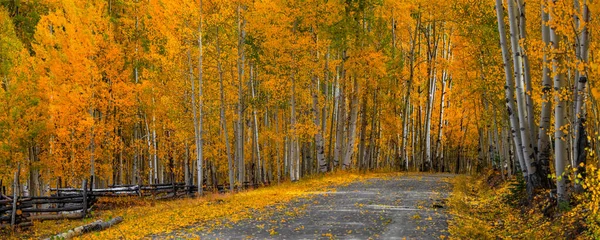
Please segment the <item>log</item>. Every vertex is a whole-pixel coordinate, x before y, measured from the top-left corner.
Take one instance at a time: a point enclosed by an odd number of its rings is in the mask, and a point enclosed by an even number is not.
[[[84,217],[83,213],[79,212],[81,213],[61,214],[52,214],[34,215],[28,218],[34,220],[41,221],[50,220],[54,220],[73,219],[80,219]]]
[[[139,185],[131,185],[123,184],[121,185],[111,185],[108,187],[113,188],[128,187],[132,187],[137,186]]]
[[[56,191],[60,192],[65,191],[77,191],[81,192],[82,191],[81,189],[73,188],[50,188],[50,191]]]
[[[110,220],[106,222],[99,220],[95,221],[95,222],[78,227],[75,228],[63,233],[55,235],[49,238],[44,239],[46,240],[57,239],[70,239],[90,232],[103,230],[115,225],[123,221],[123,218],[119,216]]]
[[[23,222],[16,224],[12,227],[23,228],[29,227],[33,226],[33,224],[32,222]],[[10,228],[12,226],[9,224],[0,224],[0,229],[6,228]]]
[[[83,197],[82,194],[79,194],[77,195],[58,196],[52,196],[34,197],[30,197],[31,200],[49,200],[64,199],[81,198]]]
[[[87,192],[94,193],[105,193],[126,192],[136,192],[141,188],[137,185],[133,187],[122,187],[116,188],[96,189],[91,190],[93,191],[89,191]],[[82,194],[83,190],[82,189],[72,188],[63,188],[59,189],[53,188],[52,191],[56,191],[61,193],[62,194]]]
[[[81,203],[83,199],[82,197],[74,197],[76,198],[60,199],[45,199],[47,200],[39,199],[33,200],[21,203],[24,205],[29,204],[56,204],[63,203],[61,204],[70,203]]]
[[[83,205],[78,205],[80,206],[65,207],[61,208],[57,208],[39,209],[24,209],[21,211],[26,212],[31,212],[29,213],[36,212],[71,212],[76,211],[83,210]]]
[[[139,196],[138,192],[120,192],[118,193],[96,193],[92,194],[92,196],[97,197],[120,197],[135,196]]]

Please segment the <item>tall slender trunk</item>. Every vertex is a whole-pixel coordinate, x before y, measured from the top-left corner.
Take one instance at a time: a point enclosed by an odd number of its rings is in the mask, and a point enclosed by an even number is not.
[[[568,197],[566,194],[566,185],[565,180],[566,176],[564,176],[565,164],[568,158],[567,153],[568,152],[566,140],[567,140],[567,136],[562,128],[568,123],[566,111],[567,109],[566,102],[560,95],[567,91],[563,73],[560,68],[563,64],[563,61],[561,53],[561,49],[559,49],[560,36],[558,36],[554,28],[550,28],[550,40],[555,54],[552,60],[553,76],[554,74],[555,104],[555,168],[557,179],[557,198],[559,202],[567,201]],[[551,14],[550,20],[552,17],[552,10],[550,10]]]
[[[197,162],[201,162],[200,153],[199,131],[198,126],[197,107],[195,93],[195,82],[193,74],[193,69],[191,59],[191,53],[189,48],[187,52],[188,58],[189,76],[191,84],[191,98],[193,119],[194,133],[194,138],[197,156]],[[198,179],[199,186],[201,186],[201,179]]]
[[[585,149],[589,146],[585,126],[587,113],[585,106],[587,78],[588,76],[587,71],[587,67],[589,55],[589,34],[587,26],[589,22],[589,9],[586,0],[583,0],[582,7],[582,15],[583,27],[579,36],[578,35],[579,53],[579,60],[584,67],[583,71],[579,72],[579,78],[577,82],[577,93],[575,117],[576,117],[575,136],[574,159],[573,166],[577,168],[575,176],[581,175],[585,177],[586,152]],[[579,181],[575,181],[575,189],[579,192],[583,190]]]
[[[253,131],[255,146],[254,145],[257,155],[257,160],[259,168],[259,178],[263,183],[266,182],[263,175],[261,170],[262,164],[261,154],[259,142],[259,134],[256,107],[254,107],[253,110],[253,124],[254,126]],[[250,83],[252,96],[253,100],[256,100],[255,85],[255,72],[252,64],[251,62],[250,69]]]
[[[352,93],[350,111],[351,111],[350,116],[349,128],[348,141],[346,148],[346,152],[343,159],[344,159],[342,169],[346,170],[350,169],[352,157],[354,152],[354,146],[356,135],[356,127],[357,123],[358,113],[359,103],[358,105],[359,89],[357,77],[353,77],[354,81],[354,89]]]
[[[367,98],[368,94],[364,92],[362,99],[361,114],[360,134],[360,138],[357,159],[357,164],[359,169],[365,171],[366,171],[366,167],[367,165],[365,161],[366,144],[367,132]]]
[[[333,143],[334,135],[334,131],[337,127],[337,120],[338,98],[339,90],[338,85],[339,75],[339,71],[336,71],[336,76],[334,81],[331,86],[332,87],[331,106],[331,112],[330,121],[328,147],[328,153],[327,157],[329,169],[331,171],[335,169],[339,165],[334,158],[335,153],[334,153]],[[323,115],[323,118],[326,119],[326,115]]]
[[[153,165],[152,148],[151,139],[151,135],[149,126],[146,113],[145,115],[144,113],[144,121],[146,128],[146,137],[148,156],[148,170],[149,168],[148,177],[148,184],[152,184],[154,183],[153,174],[153,169],[156,167]]]
[[[189,190],[187,186],[190,186],[194,184],[190,182],[191,178],[190,177],[189,163],[190,157],[190,151],[188,143],[186,141],[185,146],[184,164],[183,168],[184,174],[184,182],[186,187],[186,191],[190,191]]]
[[[523,62],[523,77],[525,85],[526,114],[527,121],[527,125],[529,128],[529,136],[531,140],[532,147],[531,151],[533,162],[533,163],[537,163],[537,149],[534,144],[537,137],[536,127],[534,119],[533,102],[531,95],[532,91],[533,92],[531,79],[529,59],[527,54],[526,41],[523,41],[527,38],[526,27],[526,21],[525,4],[523,0],[517,0],[518,6],[519,23],[520,47],[520,52],[522,56]],[[533,167],[535,168],[535,164]]]
[[[219,73],[220,95],[220,101],[221,103],[220,110],[221,126],[223,130],[224,139],[226,147],[226,152],[228,161],[229,183],[230,191],[233,192],[234,188],[234,183],[235,181],[234,176],[233,161],[231,155],[231,149],[230,145],[225,112],[225,99],[224,94],[223,75],[223,71],[221,61],[221,55],[219,35],[219,30],[217,27],[216,34],[217,61],[218,75]]]
[[[347,120],[346,117],[346,112],[345,108],[346,104],[345,97],[345,92],[338,79],[337,106],[337,118],[336,125],[337,123],[336,136],[335,148],[334,157],[334,167],[337,167],[340,162],[343,164],[344,154],[344,140],[345,124]],[[340,71],[341,79],[344,79],[345,72],[343,65],[343,61],[340,67]]]
[[[203,2],[204,1],[200,0],[199,7],[199,11],[200,16],[198,30],[198,43],[199,47],[198,64],[198,99],[199,103],[198,108],[198,113],[197,128],[198,130],[196,134],[197,156],[197,170],[198,194],[201,196],[203,193],[203,127],[203,63],[203,42],[202,35],[203,13]],[[191,95],[194,95],[193,91]],[[195,101],[194,104],[195,107]]]
[[[409,78],[407,84],[404,104],[403,126],[401,154],[402,154],[402,160],[404,160],[407,172],[409,168],[408,149],[408,138],[409,130],[408,132],[410,117],[409,119],[411,103],[410,102],[410,97],[412,90],[412,84],[414,79],[415,67],[415,61],[416,49],[418,37],[418,30],[420,26],[420,19],[417,19],[417,23],[411,39],[411,49],[409,55]]]
[[[297,148],[298,148],[296,132],[296,117],[295,94],[296,96],[295,89],[295,73],[292,69],[291,80],[291,85],[290,118],[290,130],[291,128],[290,135],[290,168],[291,180],[294,181],[300,180],[298,178],[298,173],[300,166],[298,161],[300,156],[298,155]]]
[[[319,97],[318,96],[319,89],[319,85],[317,81],[317,76],[313,74],[312,81],[312,102],[314,118],[314,123],[317,128],[317,131],[314,136],[316,145],[317,159],[319,166],[319,172],[323,173],[327,171],[327,163],[325,159],[324,144],[324,140],[322,132],[324,128],[318,127],[321,123],[320,115],[320,111],[318,101]]]
[[[323,173],[327,171],[327,163],[325,159],[324,144],[323,131],[324,133],[324,122],[325,121],[321,122],[321,110],[319,107],[319,99],[320,85],[319,78],[315,72],[311,69],[312,75],[311,87],[312,103],[312,109],[314,117],[314,124],[317,130],[314,136],[315,140],[316,153],[319,172]],[[314,56],[314,61],[316,65],[319,59],[318,42],[318,35],[314,32],[315,45]],[[325,76],[327,79],[327,62],[325,65]],[[324,114],[322,118],[326,118]],[[323,114],[325,109],[323,108]]]
[[[281,177],[281,173],[280,160],[281,162],[280,155],[281,155],[280,150],[281,146],[280,145],[280,141],[278,140],[276,140],[276,160],[276,165],[277,171],[276,169],[277,177],[277,183],[280,183]],[[278,110],[274,111],[275,129],[275,136],[279,136],[279,127],[278,114]]]
[[[38,153],[36,145],[29,147],[29,169],[30,173],[29,176],[30,196],[40,196],[40,179],[39,168],[36,166],[38,161]]]
[[[438,128],[438,136],[436,144],[436,159],[438,159],[438,163],[443,161],[443,134],[444,104],[447,85],[447,78],[448,78],[446,70],[443,72],[442,81],[442,86],[440,100],[440,104]],[[439,170],[440,165],[439,167],[438,165],[436,170],[440,171]]]
[[[427,47],[428,61],[428,74],[429,78],[428,87],[429,87],[428,92],[425,121],[425,132],[424,136],[425,144],[425,156],[423,168],[423,171],[427,171],[431,170],[432,165],[431,142],[431,125],[432,113],[434,105],[437,82],[437,55],[439,38],[436,33],[436,24],[434,20],[433,24],[428,27],[427,38],[428,43]]]
[[[496,0],[496,11],[498,26],[500,43],[502,52],[506,81],[505,89],[506,105],[510,122],[510,127],[513,138],[515,149],[515,153],[522,169],[524,177],[527,177],[526,167],[525,165],[522,148],[521,135],[516,131],[520,127],[518,116],[513,112],[516,111],[514,93],[514,81],[511,69],[510,57],[507,44],[506,34],[504,20],[504,16],[502,4],[502,0]]]
[[[244,112],[243,91],[242,82],[243,84],[244,71],[245,55],[244,50],[245,34],[244,25],[245,20],[242,20],[241,13],[242,8],[241,3],[238,3],[237,9],[238,27],[238,94],[238,116],[236,132],[237,134],[236,140],[237,146],[237,151],[236,149],[238,160],[237,158],[238,170],[238,180],[239,184],[243,184],[244,180],[245,167],[244,162],[244,139],[243,135],[244,131]]]
[[[154,173],[154,182],[156,183],[158,179],[158,169],[159,171],[158,164],[158,149],[156,135],[156,123],[155,125],[156,119],[155,115],[153,112],[152,121],[152,141],[153,155],[152,153],[153,159],[153,163],[154,169],[153,167]]]
[[[511,45],[513,56],[513,64],[515,80],[517,107],[517,112],[519,119],[519,133],[521,137],[523,162],[524,162],[527,173],[526,177],[529,197],[532,197],[533,189],[539,185],[539,179],[537,178],[535,166],[534,167],[531,163],[535,162],[534,152],[532,148],[530,130],[526,113],[526,101],[523,74],[523,55],[519,45],[519,33],[517,19],[517,11],[514,0],[508,0],[508,12],[510,28],[511,41]]]
[[[438,128],[438,132],[437,136],[438,136],[436,143],[435,151],[436,157],[436,171],[439,171],[443,156],[443,126],[444,108],[444,104],[447,86],[447,82],[449,77],[448,69],[444,68],[442,72],[442,87],[440,95],[440,103]],[[444,37],[443,46],[442,58],[450,62],[451,56],[451,45],[452,43],[450,38],[448,37],[447,41]]]
[[[542,78],[542,93],[541,112],[537,146],[538,152],[538,170],[541,181],[543,187],[550,188],[552,184],[550,180],[547,176],[550,172],[550,156],[551,147],[550,140],[548,133],[550,129],[551,111],[552,104],[550,103],[552,91],[552,80],[550,70],[548,67],[549,63],[548,56],[548,50],[550,42],[550,30],[547,24],[549,15],[544,10],[544,4],[542,4],[541,15],[542,22],[541,25],[542,39],[544,44],[544,48]]]

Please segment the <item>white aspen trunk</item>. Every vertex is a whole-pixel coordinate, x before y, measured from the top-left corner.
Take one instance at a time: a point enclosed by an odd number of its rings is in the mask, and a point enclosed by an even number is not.
[[[153,159],[153,163],[154,169],[153,167],[154,173],[154,183],[155,181],[155,184],[158,179],[158,162],[157,151],[158,151],[157,147],[156,132],[156,127],[155,122],[156,120],[155,115],[153,112],[152,121],[152,141],[153,155],[152,153]],[[154,103],[154,98],[153,101]]]
[[[542,78],[542,93],[541,112],[537,146],[538,150],[538,163],[540,174],[543,180],[542,183],[546,187],[550,187],[549,179],[543,176],[550,173],[550,155],[551,147],[549,135],[551,115],[552,109],[551,96],[552,92],[552,82],[550,69],[548,67],[549,63],[548,56],[548,50],[550,42],[550,31],[547,25],[549,15],[544,10],[544,3],[541,6],[541,16],[542,22],[541,26],[542,38],[544,44],[544,48]]]
[[[219,36],[219,30],[217,27],[216,34],[217,61],[217,66],[219,75],[220,89],[220,101],[221,99],[220,113],[221,123],[223,131],[224,139],[226,147],[226,152],[228,161],[229,183],[230,191],[233,192],[234,188],[234,183],[235,181],[234,176],[233,161],[231,155],[231,148],[230,146],[227,125],[225,111],[225,102],[223,80],[223,71],[221,61],[221,54]]]
[[[123,152],[124,144],[121,130],[119,130],[119,135],[120,139],[119,146],[119,171],[118,169],[119,180],[118,184],[120,185],[125,184],[124,171],[123,172],[124,167],[123,162]]]
[[[361,111],[360,116],[361,120],[360,129],[360,138],[358,146],[357,163],[357,165],[359,169],[364,171],[366,168],[365,156],[366,148],[366,138],[367,132],[366,134],[367,122],[367,97],[368,93],[364,93],[362,97]]]
[[[324,141],[323,134],[324,130],[322,126],[324,126],[321,122],[320,110],[318,101],[319,97],[320,86],[317,74],[313,74],[312,79],[312,103],[314,118],[314,123],[317,130],[314,136],[315,140],[316,147],[317,161],[320,173],[323,173],[327,171],[327,163],[325,159]],[[318,62],[319,54],[316,50],[315,62]],[[314,45],[318,45],[316,41]],[[318,35],[316,38],[318,42]],[[325,76],[327,76],[326,71],[325,72]],[[325,115],[322,116],[325,118]],[[327,66],[327,62],[325,65]]]
[[[514,87],[514,81],[511,69],[510,57],[507,44],[506,34],[504,20],[504,16],[502,4],[502,0],[496,0],[496,11],[498,26],[500,43],[502,51],[503,60],[506,79],[505,92],[507,109],[510,122],[510,126],[515,148],[515,154],[520,164],[524,177],[527,177],[526,168],[523,156],[522,148],[521,135],[517,131],[520,125],[518,117],[514,114],[515,108]]]
[[[242,7],[239,3],[237,7],[238,29],[238,95],[239,100],[238,105],[237,137],[236,141],[237,145],[237,151],[238,176],[238,180],[239,184],[243,184],[244,180],[245,167],[244,158],[244,144],[243,140],[244,126],[244,115],[243,94],[243,90],[242,85],[244,73],[245,53],[244,55],[245,30],[243,29],[245,20],[242,20],[241,15],[241,11]]]
[[[338,165],[338,161],[334,158],[335,152],[334,154],[335,150],[333,141],[334,137],[334,133],[338,132],[334,131],[337,127],[338,100],[339,90],[338,83],[339,77],[339,73],[336,66],[336,76],[334,81],[331,86],[331,93],[332,91],[331,100],[331,108],[330,125],[329,132],[328,149],[328,153],[327,158],[329,162],[329,167],[330,167],[329,171],[333,171]],[[324,119],[326,118],[324,114]]]
[[[312,96],[313,102],[314,123],[318,130],[317,131],[314,136],[316,145],[317,159],[319,166],[319,173],[323,173],[327,171],[327,163],[325,159],[324,141],[322,132],[324,128],[320,128],[319,125],[321,122],[318,101],[319,84],[317,82],[317,76],[313,76],[313,80],[312,82],[313,88],[313,92]]]
[[[573,133],[572,137],[576,138],[578,135],[577,131],[578,129],[578,123],[579,119],[578,114],[577,103],[579,96],[579,92],[578,90],[579,86],[580,72],[577,66],[573,70],[573,85],[572,110],[572,124],[569,125],[570,129]],[[580,26],[580,19],[578,15],[582,13],[580,7],[579,0],[573,0],[573,26],[575,33],[579,32]],[[574,42],[575,58],[574,64],[581,64],[581,32],[580,34],[575,34]],[[576,143],[577,139],[569,138],[571,154],[570,159],[571,160],[570,165],[576,168],[577,148]],[[569,70],[569,75],[566,79],[571,79],[571,70]],[[569,82],[566,84],[569,84],[570,80],[566,80]]]
[[[325,89],[323,106],[321,110],[322,111],[321,118],[321,134],[323,139],[327,130],[327,124],[328,108],[329,104],[327,103],[331,101],[330,89],[329,87],[330,77],[329,66],[330,50],[328,46],[327,52],[325,58],[326,58],[325,62],[324,71],[323,76],[324,74],[324,81],[323,79],[324,89]],[[323,140],[323,157],[325,164],[325,170],[327,171],[328,158],[325,155],[325,139]]]
[[[566,176],[564,176],[565,164],[568,158],[567,153],[568,152],[566,140],[567,140],[567,134],[563,131],[563,127],[568,123],[566,111],[566,101],[560,97],[560,94],[564,94],[566,85],[564,78],[564,73],[559,69],[563,62],[559,47],[560,38],[552,27],[550,30],[550,40],[552,43],[553,51],[559,54],[554,54],[554,58],[552,60],[552,64],[554,79],[555,99],[555,145],[555,167],[557,179],[557,198],[559,202],[565,201],[567,200],[565,180]]]
[[[510,28],[511,42],[511,46],[513,55],[513,64],[515,80],[517,106],[517,110],[519,121],[519,133],[521,137],[523,161],[525,165],[525,170],[527,173],[526,178],[528,185],[528,191],[531,197],[533,188],[537,185],[535,173],[536,169],[532,164],[535,160],[530,138],[531,138],[529,126],[526,114],[526,102],[523,75],[523,57],[519,45],[519,32],[517,22],[517,11],[515,5],[514,0],[508,0],[508,12]]]
[[[440,111],[439,115],[438,132],[438,136],[436,146],[436,158],[441,160],[442,162],[443,156],[443,142],[442,144],[443,136],[443,128],[444,108],[444,104],[447,85],[447,72],[445,71],[443,72],[442,81],[442,86],[440,100]]]
[[[189,165],[190,155],[189,146],[187,142],[186,141],[185,145],[184,168],[184,181],[186,186],[194,185],[190,182],[190,178]],[[186,188],[187,190],[187,187]]]
[[[409,169],[408,147],[409,139],[408,140],[409,133],[408,128],[409,130],[410,122],[410,96],[409,91],[410,93],[410,85],[407,91],[407,95],[405,101],[405,106],[403,120],[402,146],[400,150],[402,155],[402,159],[404,160],[406,171],[410,170]],[[409,86],[412,81],[409,80]]]
[[[433,43],[429,42],[428,46],[429,75],[428,92],[428,96],[426,109],[425,126],[425,147],[425,156],[423,168],[423,171],[427,171],[432,170],[431,138],[431,118],[434,105],[436,89],[437,81],[437,63],[436,65],[438,46],[438,36],[436,36],[436,25],[434,21],[433,26],[429,26],[430,30],[428,40],[429,41],[430,37],[433,37]]]
[[[202,169],[202,152],[200,132],[197,111],[198,105],[196,104],[195,93],[195,82],[193,74],[193,69],[191,60],[191,56],[190,49],[188,49],[188,55],[189,75],[191,86],[192,92],[191,90],[192,109],[193,115],[194,137],[197,156],[196,157],[196,163],[198,164],[197,169]],[[197,176],[199,176],[198,181],[198,186],[201,186],[202,186],[202,178],[200,178],[203,173],[199,170]],[[200,187],[198,191],[199,195],[201,195],[202,191],[201,187]],[[186,177],[186,183],[188,180]],[[186,176],[187,178],[187,171]],[[201,40],[198,41],[201,42]],[[201,78],[201,76],[198,77]]]
[[[152,152],[151,135],[146,113],[145,115],[144,113],[144,120],[146,127],[146,135],[148,151],[148,166],[149,170],[148,175],[148,184],[153,184],[153,167],[154,169],[153,162]]]
[[[296,136],[295,143],[296,143],[295,150],[296,151],[294,155],[296,156],[295,160],[296,158],[295,170],[294,175],[295,173],[295,179],[296,181],[300,180],[300,168],[301,164],[300,159],[300,148],[298,140]]]
[[[438,136],[435,149],[436,159],[438,159],[438,166],[441,161],[443,164],[443,126],[444,108],[444,104],[447,87],[448,75],[448,70],[444,69],[442,72],[442,86],[440,100],[440,104],[438,128]],[[447,39],[447,47],[446,45],[446,41],[444,41],[445,50],[446,51],[442,53],[442,57],[450,62],[451,56],[451,39]],[[439,171],[440,169],[440,165],[436,170]]]
[[[343,159],[344,159],[342,169],[347,171],[351,166],[351,162],[354,151],[354,147],[356,135],[356,127],[357,123],[358,113],[359,103],[358,105],[359,88],[357,79],[354,76],[354,90],[352,94],[351,104],[350,109],[351,107],[351,113],[349,125],[349,130],[348,143],[346,147],[346,152]]]
[[[416,144],[416,136],[415,125],[415,121],[412,117],[411,119],[410,117],[409,124],[411,127],[411,133],[410,131],[411,139],[411,152],[413,167],[413,169],[416,169],[416,163],[417,161],[415,152],[416,150],[415,146]],[[414,110],[414,106],[412,106],[411,109],[411,114]]]
[[[583,27],[578,39],[580,64],[583,64],[584,68],[583,72],[579,72],[579,78],[577,82],[577,93],[575,113],[576,120],[575,123],[575,145],[573,150],[574,156],[572,166],[576,167],[577,169],[574,176],[578,176],[580,172],[586,171],[584,167],[580,166],[581,163],[586,164],[586,154],[585,149],[588,144],[587,136],[585,128],[586,116],[587,115],[585,106],[586,98],[586,87],[588,79],[587,68],[589,53],[589,34],[587,26],[589,22],[589,9],[586,0],[583,0],[582,5],[582,15]],[[579,192],[583,190],[579,182],[575,180],[575,189]]]
[[[532,88],[529,59],[527,54],[526,41],[527,36],[526,29],[526,21],[525,4],[523,0],[518,0],[518,4],[520,44],[520,52],[522,56],[523,62],[523,77],[526,89],[525,93],[526,101],[526,109],[527,123],[529,127],[529,135],[531,140],[531,144],[533,145],[537,137],[535,121],[534,116],[533,105],[533,101],[531,97]],[[537,161],[537,156],[534,154],[538,151],[532,146],[533,161]]]
[[[140,156],[138,148],[139,147],[134,144],[134,140],[138,138],[137,134],[137,126],[136,128],[134,124],[134,128],[133,135],[131,139],[131,146],[135,146],[134,151],[133,164],[132,168],[132,172],[130,182],[132,184],[138,184],[139,175],[138,174],[138,163]]]
[[[198,99],[199,103],[198,108],[198,115],[199,119],[197,121],[198,130],[196,134],[197,154],[197,171],[198,193],[201,197],[203,194],[203,129],[203,116],[204,118],[203,109],[203,41],[202,37],[203,11],[203,2],[204,1],[200,0],[199,7],[199,14],[200,16],[198,30],[198,43],[199,47],[198,64]],[[193,90],[191,95],[194,95]],[[194,104],[195,107],[195,101]]]
[[[289,145],[288,147],[289,141],[287,135],[283,140],[284,159],[283,171],[283,175],[288,175],[290,171],[289,170]],[[290,173],[290,177],[291,179],[291,175]]]
[[[427,171],[431,170],[432,166],[431,143],[431,121],[433,108],[433,104],[435,100],[436,84],[437,80],[436,77],[436,73],[434,69],[433,72],[432,77],[430,80],[429,85],[430,83],[428,99],[426,108],[425,127],[425,151],[426,155],[424,160],[425,165],[423,171]],[[434,59],[431,60],[435,61]]]
[[[281,162],[280,155],[281,155],[280,148],[281,148],[279,140],[276,140],[276,164],[277,182],[279,185],[281,178],[281,173],[280,160]],[[275,136],[279,136],[279,124],[278,117],[278,113],[277,109],[274,113],[275,127]]]
[[[403,128],[401,154],[402,154],[402,158],[405,162],[405,165],[407,172],[409,168],[408,149],[408,132],[410,117],[410,97],[412,90],[412,84],[414,79],[415,65],[415,51],[417,44],[418,35],[417,32],[420,26],[420,22],[418,18],[417,22],[411,43],[410,57],[409,64],[409,79],[407,84],[406,93],[404,105]]]
[[[296,128],[296,119],[295,96],[295,74],[292,69],[291,80],[291,96],[290,109],[290,139],[290,167],[291,181],[295,181],[299,180],[298,177],[297,172],[300,166],[298,160],[299,162],[299,156],[297,151],[298,147],[297,145]]]
[[[257,154],[257,158],[259,169],[259,179],[261,179],[263,183],[266,182],[262,173],[261,170],[262,165],[261,160],[261,154],[259,142],[259,137],[258,124],[256,108],[254,106],[253,110],[254,134],[254,138],[255,146]],[[255,100],[256,99],[255,86],[254,87],[255,77],[252,64],[251,62],[250,67],[250,79],[251,91],[253,100]]]
[[[336,103],[337,105],[336,109],[337,113],[336,122],[337,126],[336,131],[336,138],[334,156],[334,167],[337,167],[343,161],[344,157],[344,148],[343,150],[344,142],[344,132],[346,120],[345,113],[346,113],[345,106],[346,105],[345,101],[344,92],[340,85],[338,79],[337,95],[337,99]],[[343,62],[340,68],[343,76]]]

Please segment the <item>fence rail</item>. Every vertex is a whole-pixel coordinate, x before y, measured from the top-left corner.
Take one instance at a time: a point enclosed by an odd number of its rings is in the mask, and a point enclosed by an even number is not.
[[[88,188],[87,180],[84,180],[81,188],[76,188],[70,187],[60,188],[60,182],[56,188],[50,188],[51,196],[31,197],[18,196],[14,192],[12,197],[5,195],[6,191],[4,186],[0,185],[0,228],[28,227],[32,225],[32,220],[46,220],[75,219],[84,218],[100,197],[134,197],[151,198],[157,200],[174,198],[186,196],[198,192],[198,186],[181,183],[154,184],[148,185],[113,185],[108,188],[96,189]],[[204,186],[202,190],[206,192],[215,191],[222,193],[228,191],[229,184],[221,184],[214,187],[210,186]],[[245,189],[252,188],[256,188],[260,185],[248,182],[244,182],[241,188]],[[14,176],[16,181],[18,176]]]

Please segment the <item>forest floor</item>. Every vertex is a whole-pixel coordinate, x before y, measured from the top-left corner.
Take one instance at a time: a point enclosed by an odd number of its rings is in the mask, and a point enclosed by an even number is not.
[[[382,176],[355,182],[345,186],[325,191],[308,192],[306,196],[295,199],[287,203],[267,207],[261,211],[257,211],[249,218],[235,222],[222,219],[223,224],[210,229],[192,226],[167,234],[152,235],[154,239],[174,238],[179,239],[197,238],[206,239],[441,239],[447,238],[447,217],[444,205],[450,186],[447,180],[453,175],[441,174],[427,174],[423,175],[412,175]]]
[[[155,201],[147,199],[131,198],[103,199],[88,219],[36,222],[31,229],[6,235],[0,234],[0,239],[37,239],[47,237],[99,219],[105,220],[118,216],[125,218],[123,222],[104,231],[84,235],[79,239],[134,239],[149,238],[160,239],[167,238],[178,239],[182,238],[225,239],[233,238],[278,239],[329,239],[406,238],[433,239],[444,238],[448,235],[444,201],[451,189],[450,180],[454,175],[413,173],[372,173],[362,174],[350,172],[338,172],[304,178],[298,182],[288,182],[232,194],[208,194],[201,198],[190,198]]]
[[[476,176],[460,175],[450,180],[453,187],[452,193],[448,199],[448,213],[453,217],[448,221],[450,235],[456,239],[599,239],[598,223],[600,222],[597,214],[590,210],[593,203],[585,199],[583,194],[572,196],[571,205],[560,207],[556,206],[555,200],[549,198],[551,190],[537,190],[530,204],[527,203],[525,184],[522,178],[515,177],[503,179],[501,174],[495,171],[489,171]]]

